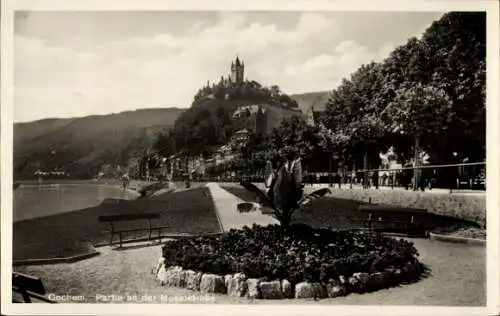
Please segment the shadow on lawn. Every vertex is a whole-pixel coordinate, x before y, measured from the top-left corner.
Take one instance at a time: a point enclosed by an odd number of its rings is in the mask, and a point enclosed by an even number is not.
[[[172,226],[164,233],[188,233],[192,234],[218,232],[220,231],[214,207],[210,195],[205,192],[206,188],[198,188],[191,190],[165,194],[158,196],[113,204],[102,204],[96,207],[13,223],[13,260],[19,260],[74,256],[88,251],[86,243],[96,244],[109,241],[109,234],[102,234],[103,230],[108,230],[107,225],[98,222],[97,217],[101,215],[124,214],[142,212],[160,212],[160,219],[156,224]],[[116,224],[115,229],[130,229],[147,227],[147,222],[135,221]],[[127,235],[127,238],[145,237],[148,232],[134,235]]]

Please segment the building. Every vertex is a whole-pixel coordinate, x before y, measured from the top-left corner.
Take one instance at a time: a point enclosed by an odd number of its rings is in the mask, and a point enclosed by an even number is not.
[[[231,161],[237,158],[241,155],[241,150],[247,143],[250,137],[250,133],[247,129],[243,129],[236,132],[235,133],[228,142],[227,144],[220,147],[218,149],[212,158],[207,160],[206,163],[212,165],[220,165]]]
[[[256,104],[248,105],[239,106],[235,111],[232,116],[233,120],[237,120],[237,125],[252,131],[257,134],[266,134],[268,127],[267,125],[268,121],[268,112],[266,108],[262,105]]]
[[[231,138],[229,142],[229,145],[234,149],[240,149],[245,146],[250,137],[250,133],[247,129],[243,129],[236,132],[235,133]]]
[[[307,110],[305,114],[307,123],[312,126],[315,126],[320,122],[321,116],[322,115],[324,111],[318,110],[315,109],[314,105],[307,109]]]
[[[244,63],[240,60],[238,56],[237,56],[235,60],[231,64],[231,71],[230,78],[232,83],[238,84],[242,84],[244,80]]]

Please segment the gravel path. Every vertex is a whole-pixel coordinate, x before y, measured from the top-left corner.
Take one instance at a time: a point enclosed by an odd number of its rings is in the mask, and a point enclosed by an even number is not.
[[[269,215],[265,215],[259,212],[240,213],[237,209],[237,204],[245,201],[224,189],[222,189],[217,183],[208,183],[206,186],[208,187],[211,193],[216,211],[217,211],[221,224],[224,230],[235,229],[239,229],[245,226],[251,227],[254,223],[264,226],[271,224],[276,224],[279,222]]]
[[[412,239],[420,254],[420,260],[431,268],[431,276],[416,283],[365,294],[352,294],[347,297],[315,301],[311,300],[280,300],[276,301],[264,300],[251,301],[241,298],[232,298],[225,295],[206,296],[199,293],[177,288],[162,287],[154,281],[151,271],[161,254],[161,246],[153,246],[119,251],[100,247],[101,255],[93,258],[71,264],[61,264],[38,266],[14,267],[15,271],[23,272],[41,277],[49,293],[60,295],[74,295],[83,296],[84,302],[109,302],[116,303],[125,302],[125,295],[136,296],[136,302],[165,303],[174,298],[180,299],[176,303],[201,303],[214,302],[220,304],[236,304],[240,303],[263,304],[323,304],[368,305],[378,304],[391,305],[428,305],[451,306],[484,306],[486,302],[486,266],[486,253],[484,247],[458,245],[422,239]],[[110,300],[110,295],[124,295],[124,301]],[[73,299],[72,303],[81,302]],[[145,300],[140,298],[146,295]]]

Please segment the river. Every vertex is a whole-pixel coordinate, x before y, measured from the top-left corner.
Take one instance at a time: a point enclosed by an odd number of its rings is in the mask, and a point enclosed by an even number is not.
[[[14,200],[13,201],[13,218],[14,222],[68,212],[98,205],[106,199],[134,199],[139,195],[135,192],[131,191],[125,191],[118,186],[95,184],[54,184],[32,185],[23,184],[13,191]]]

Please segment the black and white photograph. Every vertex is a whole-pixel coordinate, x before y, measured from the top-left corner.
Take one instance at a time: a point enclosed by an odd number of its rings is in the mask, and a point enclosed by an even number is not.
[[[458,5],[397,9],[401,2],[387,2],[379,8],[361,3],[341,10],[325,5],[323,10],[304,1],[303,7],[227,6],[150,9],[51,9],[8,8],[10,19],[3,24],[2,37],[10,31],[2,50],[2,90],[2,304],[2,314],[35,313],[81,314],[86,306],[101,313],[149,313],[150,307],[164,315],[178,306],[193,315],[215,306],[230,314],[271,313],[341,313],[340,308],[373,307],[368,314],[419,314],[436,307],[439,315],[454,307],[453,315],[498,314],[498,148],[498,39],[498,3],[490,1],[458,1]]]

